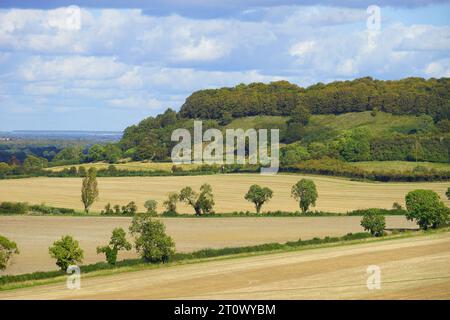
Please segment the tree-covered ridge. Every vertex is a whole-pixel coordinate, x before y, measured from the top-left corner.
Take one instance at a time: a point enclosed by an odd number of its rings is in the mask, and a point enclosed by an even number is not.
[[[338,81],[327,84],[319,83],[307,88],[303,88],[285,81],[279,81],[266,84],[262,83],[240,84],[231,88],[209,89],[195,92],[187,98],[180,111],[181,116],[187,118],[217,119],[225,123],[229,122],[231,118],[259,115],[291,115],[296,107],[301,106],[306,108],[313,114],[338,114],[371,110],[377,110],[399,115],[404,114],[418,115],[425,114],[430,115],[436,122],[443,119],[450,119],[450,78],[431,79],[413,78],[391,81],[375,80],[369,77],[347,81]]]

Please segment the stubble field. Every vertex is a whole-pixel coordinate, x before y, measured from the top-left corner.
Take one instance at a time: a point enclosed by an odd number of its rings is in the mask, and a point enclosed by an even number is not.
[[[272,242],[283,242],[301,239],[306,240],[314,237],[341,236],[351,232],[361,232],[360,217],[348,217],[255,218],[166,218],[162,219],[167,229],[167,233],[175,239],[177,252],[189,252],[205,248],[219,248],[251,245]],[[96,255],[96,246],[108,244],[112,229],[120,226],[127,231],[132,218],[112,217],[54,217],[32,216],[0,216],[0,233],[17,243],[21,253],[13,258],[13,264],[0,274],[16,274],[57,269],[55,261],[49,257],[48,248],[54,241],[67,234],[74,236],[79,242],[84,251],[84,264],[104,261],[104,255]],[[387,228],[415,228],[415,224],[400,216],[388,216],[387,221]],[[119,253],[119,259],[138,257],[134,251]]]
[[[214,261],[125,273],[89,278],[82,278],[80,290],[68,290],[64,283],[0,292],[0,299],[240,299],[362,299],[450,299],[450,234],[448,233],[338,247],[325,248]],[[380,269],[381,288],[368,290],[367,283],[368,275],[366,271],[369,265],[377,265]]]
[[[298,205],[290,195],[292,185],[302,178],[312,179],[316,183],[319,195],[316,207],[311,209],[335,212],[346,212],[351,210],[374,207],[381,208],[391,208],[394,201],[404,205],[404,198],[407,192],[416,189],[430,189],[436,191],[448,206],[450,201],[446,200],[445,193],[449,182],[399,183],[389,183],[361,182],[329,177],[300,175],[280,174],[273,176],[267,176],[256,174],[235,174],[219,175],[170,177],[130,177],[98,178],[98,184],[100,192],[99,200],[92,206],[92,210],[99,212],[107,203],[124,205],[131,201],[135,201],[142,212],[145,200],[153,199],[158,201],[160,212],[162,208],[162,202],[166,199],[169,192],[177,192],[185,186],[190,186],[198,190],[201,184],[209,182],[212,186],[216,204],[214,208],[216,212],[254,211],[254,206],[243,197],[253,183],[271,188],[275,193],[272,200],[263,206],[263,211],[293,211],[298,210]],[[83,208],[80,198],[81,178],[52,178],[40,177],[38,178],[1,180],[0,185],[0,201],[23,201],[35,204],[45,203],[48,205],[79,209]],[[178,211],[182,213],[193,213],[193,209],[180,203]]]

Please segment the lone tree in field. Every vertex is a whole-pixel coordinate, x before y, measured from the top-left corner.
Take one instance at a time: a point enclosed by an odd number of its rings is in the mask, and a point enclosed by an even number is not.
[[[56,265],[60,267],[61,270],[65,271],[70,265],[74,265],[79,262],[80,264],[84,257],[83,250],[79,247],[79,243],[72,236],[66,235],[59,240],[54,242],[53,246],[49,247],[49,252],[52,258],[56,259]]]
[[[191,187],[186,187],[181,190],[179,196],[179,200],[193,207],[196,215],[209,214],[213,213],[212,209],[215,203],[214,200],[211,186],[208,184],[203,184],[200,188],[200,193],[195,192]]]
[[[7,266],[10,259],[13,254],[19,254],[19,251],[16,243],[3,236],[0,235],[0,270],[4,270]]]
[[[85,211],[87,213],[89,212],[89,208],[97,199],[99,194],[96,176],[96,169],[92,167],[88,171],[86,176],[83,180],[82,183],[81,198],[84,205]]]
[[[450,187],[448,187],[446,194],[448,200],[450,200]]]
[[[364,215],[361,221],[361,226],[365,229],[363,230],[368,231],[370,232],[372,236],[377,236],[375,237],[381,236],[384,234],[385,224],[385,217],[382,215],[373,211],[374,210],[368,210],[368,212],[364,214]]]
[[[148,214],[134,216],[130,229],[131,234],[135,237],[135,246],[136,250],[141,256],[144,259],[151,262],[167,262],[175,252],[175,244],[171,237],[165,233],[165,225],[161,222],[156,220],[152,220]]]
[[[166,199],[163,203],[163,205],[168,213],[177,213],[177,202],[179,198],[179,196],[177,193],[173,192],[171,193],[169,193],[167,200]]]
[[[157,202],[156,200],[152,200],[150,199],[145,202],[144,206],[147,210],[147,212],[146,213],[152,216],[156,216],[157,214]]]
[[[409,220],[415,220],[418,225],[423,229],[426,230],[430,227],[435,228],[449,221],[449,210],[440,199],[438,194],[431,190],[426,190],[418,189],[420,190],[415,190],[408,193],[405,198],[407,210],[406,217]]]
[[[254,203],[255,205],[256,211],[259,215],[262,205],[267,202],[271,199],[273,195],[273,191],[269,188],[260,186],[255,184],[250,187],[248,192],[247,193],[244,197],[245,199]]]
[[[104,253],[107,261],[111,266],[116,264],[118,252],[121,250],[127,250],[127,251],[131,250],[132,246],[127,240],[125,231],[121,228],[115,228],[112,233],[111,239],[108,246],[97,247],[97,254]]]
[[[315,184],[312,180],[302,179],[296,183],[292,188],[291,192],[291,196],[297,201],[299,201],[299,206],[304,214],[307,212],[310,206],[315,206],[318,195]]]

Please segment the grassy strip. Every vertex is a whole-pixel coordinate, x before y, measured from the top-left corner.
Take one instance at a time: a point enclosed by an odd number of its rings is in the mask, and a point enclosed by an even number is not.
[[[223,257],[239,256],[260,253],[279,252],[312,248],[325,245],[333,245],[348,244],[368,240],[372,241],[377,240],[386,240],[395,238],[440,232],[447,232],[450,228],[442,228],[444,229],[433,230],[425,232],[411,232],[393,233],[392,235],[379,238],[373,238],[370,234],[365,232],[352,234],[350,233],[341,237],[335,237],[315,238],[308,240],[289,241],[285,243],[268,243],[259,245],[239,247],[229,247],[217,249],[204,249],[189,253],[177,253],[172,256],[168,265],[201,261],[207,259]],[[55,279],[67,276],[63,271],[49,271],[47,272],[37,272],[19,275],[8,275],[0,277],[0,290],[5,290],[18,287],[27,286],[41,280]],[[104,262],[86,265],[80,267],[82,274],[87,274],[102,271],[109,271],[116,272],[121,269],[128,270],[136,270],[162,266],[167,264],[153,264],[140,259],[128,259],[117,262],[116,266],[112,266]]]

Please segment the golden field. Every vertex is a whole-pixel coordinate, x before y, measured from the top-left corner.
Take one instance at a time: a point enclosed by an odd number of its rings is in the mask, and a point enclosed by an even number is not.
[[[361,217],[355,216],[338,217],[254,218],[162,218],[168,234],[175,240],[177,252],[189,252],[206,248],[214,248],[233,247],[275,242],[295,241],[300,238],[304,240],[316,237],[337,236],[364,231],[360,225]],[[104,255],[96,255],[96,246],[108,244],[113,228],[121,227],[127,230],[131,222],[131,218],[121,217],[86,217],[0,216],[0,234],[16,242],[21,253],[13,258],[13,264],[0,274],[18,274],[36,271],[44,271],[57,269],[55,262],[48,254],[48,247],[62,236],[68,234],[78,240],[85,256],[84,263],[86,264],[104,261]],[[416,228],[415,223],[407,221],[403,216],[387,216],[387,228]],[[133,249],[132,251],[119,254],[119,259],[138,257]]]
[[[321,248],[283,253],[269,254],[205,262],[102,276],[82,278],[80,290],[68,290],[64,280],[56,284],[0,292],[0,299],[240,299],[402,299],[450,299],[450,232],[410,238],[335,247]],[[367,289],[367,267],[375,263],[381,269],[381,289]]]
[[[356,209],[375,207],[382,208],[391,208],[394,201],[404,205],[404,198],[407,192],[416,189],[430,189],[436,191],[448,206],[450,203],[445,196],[446,189],[450,186],[449,182],[397,183],[361,182],[332,177],[285,174],[270,176],[255,174],[219,174],[215,175],[170,177],[114,177],[98,178],[98,183],[100,194],[98,201],[93,205],[92,210],[99,212],[107,203],[124,205],[134,200],[142,212],[145,200],[151,199],[158,200],[160,212],[162,208],[162,203],[166,198],[169,192],[177,192],[185,186],[191,186],[198,190],[202,183],[211,183],[216,203],[215,212],[254,211],[253,205],[244,199],[244,195],[252,184],[258,184],[271,188],[274,192],[274,198],[263,207],[263,211],[273,211],[277,210],[290,211],[298,210],[298,205],[290,195],[291,186],[302,178],[308,178],[314,180],[317,186],[319,197],[315,210],[338,212],[344,212]],[[79,209],[83,208],[80,198],[81,178],[55,178],[40,177],[36,178],[0,180],[0,201],[24,201],[33,204],[45,203],[48,205]],[[179,204],[179,213],[193,213],[192,208]]]

